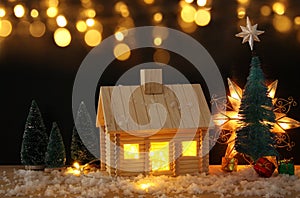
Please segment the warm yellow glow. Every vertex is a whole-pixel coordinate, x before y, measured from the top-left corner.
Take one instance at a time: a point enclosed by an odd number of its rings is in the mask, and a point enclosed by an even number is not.
[[[183,141],[182,144],[182,156],[197,156],[197,142],[195,141]]]
[[[29,28],[30,34],[34,37],[41,37],[45,34],[46,28],[45,24],[43,22],[39,21],[34,21],[36,22],[31,23]]]
[[[300,25],[300,16],[298,16],[294,18],[294,21],[295,25]]]
[[[73,165],[74,168],[79,169],[80,169],[80,164],[78,162],[74,162]]]
[[[207,2],[207,0],[197,0],[197,5],[200,6],[205,6]]]
[[[68,29],[64,28],[58,28],[54,33],[54,40],[56,44],[60,47],[65,47],[69,45],[71,41],[71,35]]]
[[[192,6],[188,4],[184,6],[181,11],[180,15],[183,21],[187,23],[189,23],[193,22],[195,17],[196,11],[196,9]]]
[[[195,18],[195,23],[200,26],[204,26],[208,25],[211,19],[211,15],[209,11],[203,9],[199,9],[196,13]]]
[[[124,36],[122,32],[118,31],[114,34],[114,35],[116,39],[116,40],[121,41],[125,40],[124,39]]]
[[[99,45],[102,39],[102,37],[101,33],[97,30],[88,30],[85,34],[84,39],[87,45],[93,47]]]
[[[249,4],[249,0],[237,0],[238,3],[242,5],[248,5]]]
[[[285,5],[284,4],[280,2],[277,2],[273,4],[272,8],[275,13],[279,15],[283,15],[285,12]]]
[[[179,16],[178,19],[178,23],[180,27],[181,27],[184,32],[188,33],[192,33],[197,29],[197,25],[194,23],[187,23],[183,21]]]
[[[292,27],[292,23],[290,19],[286,16],[275,16],[273,19],[273,25],[274,27],[278,32],[285,33],[290,31]]]
[[[4,17],[6,14],[6,12],[4,8],[0,7],[0,17]]]
[[[114,54],[116,58],[117,59],[121,61],[125,61],[126,60],[130,57],[131,53],[130,49],[128,45],[124,43],[120,43],[116,45],[114,49]]]
[[[65,17],[66,16],[60,15],[58,17],[57,15],[56,21],[58,26],[61,27],[65,27],[67,25],[67,21]]]
[[[48,0],[48,7],[58,7],[59,3],[59,1],[57,0]]]
[[[10,35],[12,31],[12,25],[10,21],[6,20],[0,20],[0,37],[6,37]]]
[[[277,124],[280,125],[281,128],[285,130],[289,129],[294,128],[300,127],[300,122],[297,121],[291,118],[287,117],[283,116],[285,117],[283,117],[277,120]]]
[[[154,62],[166,64],[166,66],[169,62],[170,60],[170,53],[167,51],[163,49],[156,49],[156,51],[154,53],[153,58]]]
[[[261,7],[260,11],[263,16],[269,16],[271,13],[271,8],[267,5],[265,5]]]
[[[241,19],[245,17],[246,13],[246,9],[243,7],[239,7],[237,10],[237,15],[239,19]]]
[[[141,183],[140,188],[144,190],[148,189],[151,185],[152,184],[146,183],[148,184],[142,184]]]
[[[48,16],[48,17],[53,18],[57,15],[58,11],[59,10],[55,7],[49,7],[46,12]]]
[[[95,25],[95,20],[91,18],[90,18],[86,20],[86,25],[89,27],[91,27]]]
[[[162,38],[158,37],[154,38],[153,42],[156,46],[160,46],[162,43]]]
[[[191,3],[195,0],[185,0],[186,3]]]
[[[153,20],[158,23],[162,21],[163,17],[162,13],[158,12],[153,15]]]
[[[76,23],[76,27],[79,32],[85,32],[87,30],[87,26],[85,22],[81,20]]]
[[[149,4],[153,4],[154,2],[154,0],[144,0],[144,3]]]
[[[139,159],[139,144],[124,144],[124,159]]]
[[[169,159],[169,142],[154,142],[150,143],[150,154],[149,154],[151,165],[152,171],[163,171],[170,170]]]
[[[96,15],[96,11],[93,9],[89,9],[85,10],[85,12],[86,16],[90,18],[94,18]]]
[[[23,17],[25,13],[25,9],[23,5],[19,4],[14,7],[14,12],[15,16],[19,18]]]
[[[34,9],[32,9],[30,13],[31,17],[36,18],[40,15],[39,14],[38,10]]]

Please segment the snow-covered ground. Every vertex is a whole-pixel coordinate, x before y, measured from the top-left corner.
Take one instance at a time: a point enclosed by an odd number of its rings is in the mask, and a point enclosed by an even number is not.
[[[0,176],[0,197],[11,197],[15,196],[32,197],[43,197],[47,196],[52,197],[82,197],[86,198],[113,197],[136,197],[140,198],[145,197],[197,197],[201,195],[214,194],[222,197],[247,196],[270,197],[300,197],[300,171],[296,170],[296,175],[292,176],[275,174],[270,178],[262,178],[258,176],[251,166],[232,173],[202,174],[195,176],[188,175],[175,177],[163,176],[139,176],[131,178],[118,177],[114,178],[108,176],[102,172],[92,172],[78,176],[64,172],[54,171],[47,173],[41,171],[15,170],[10,178],[4,170]]]

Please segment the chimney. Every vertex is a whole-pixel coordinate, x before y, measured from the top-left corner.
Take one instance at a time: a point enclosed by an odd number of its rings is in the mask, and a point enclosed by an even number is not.
[[[162,69],[143,69],[141,70],[140,71],[140,78],[142,87],[145,94],[161,94],[163,93],[162,76]]]

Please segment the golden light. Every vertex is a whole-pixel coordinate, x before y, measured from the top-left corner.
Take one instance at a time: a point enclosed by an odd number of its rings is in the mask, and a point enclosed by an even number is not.
[[[58,17],[57,15],[56,21],[58,26],[61,27],[65,27],[67,25],[67,21],[65,17],[66,16],[60,15]]]
[[[286,16],[275,16],[273,19],[273,25],[274,27],[278,32],[285,33],[290,31],[292,27],[292,23],[290,19]]]
[[[179,16],[177,20],[179,25],[184,32],[188,33],[192,33],[197,29],[197,25],[194,23],[187,23],[183,21]]]
[[[30,34],[34,37],[41,37],[45,34],[46,28],[45,24],[43,22],[39,21],[34,21],[36,22],[31,23],[29,28]]]
[[[153,41],[154,45],[159,46],[162,44],[162,38],[158,37],[155,37]]]
[[[97,30],[88,30],[85,34],[84,39],[87,45],[93,47],[99,45],[101,43],[102,37],[101,33]]]
[[[4,17],[6,14],[6,12],[4,8],[0,7],[0,17]]]
[[[32,9],[30,13],[31,17],[36,18],[40,15],[39,14],[38,10],[34,9]]]
[[[87,26],[85,22],[81,20],[79,20],[76,24],[76,29],[80,32],[85,32],[87,30]]]
[[[158,12],[153,15],[153,20],[158,23],[162,21],[163,17],[162,13],[160,12]]]
[[[25,15],[25,9],[23,5],[19,4],[15,6],[14,9],[14,13],[16,17],[21,18]]]
[[[57,0],[48,0],[48,7],[58,7],[59,3],[59,1]]]
[[[124,159],[139,159],[139,144],[124,144]]]
[[[211,15],[209,11],[203,9],[199,9],[196,13],[195,18],[195,23],[199,26],[204,26],[208,25],[211,19]]]
[[[116,39],[116,40],[121,41],[125,40],[124,39],[124,36],[122,32],[118,31],[117,32],[116,31],[114,35]]]
[[[202,7],[206,5],[207,1],[208,0],[197,0],[197,5]]]
[[[195,141],[183,141],[182,144],[182,156],[197,156],[197,142]]]
[[[144,190],[148,189],[151,185],[147,183],[148,184],[140,184],[140,188]]]
[[[260,10],[261,15],[266,16],[270,16],[272,10],[271,9],[268,5],[265,5],[261,7]]]
[[[156,50],[153,55],[153,58],[154,62],[165,64],[167,65],[169,63],[170,59],[170,53],[167,51],[163,49],[156,49]]]
[[[48,16],[48,17],[53,18],[58,14],[58,9],[55,7],[49,7],[46,12]]]
[[[95,20],[91,18],[90,18],[86,20],[86,25],[89,27],[91,27],[95,25]]]
[[[121,7],[126,6],[127,7],[125,3],[121,1],[120,1],[116,3],[114,7],[115,11],[117,12],[121,12]]]
[[[12,30],[12,25],[10,21],[6,20],[0,20],[0,37],[7,37],[11,34]]]
[[[72,38],[70,33],[68,29],[64,28],[57,28],[59,29],[55,30],[54,35],[54,40],[56,44],[60,47],[65,47],[69,45],[71,41]]]
[[[85,10],[85,12],[86,16],[90,18],[94,18],[96,15],[96,11],[93,9],[89,9]]]
[[[126,60],[130,57],[131,53],[130,49],[128,45],[124,43],[121,43],[117,44],[114,48],[114,55],[116,58],[117,59],[121,61],[125,61]]]
[[[152,171],[165,171],[170,170],[169,159],[169,142],[151,142],[150,145],[150,151],[149,155],[151,164],[151,167]]]
[[[182,9],[180,15],[182,19],[184,22],[189,23],[193,22],[195,17],[196,11],[196,9],[192,6],[188,4],[189,5],[185,5]]]
[[[144,0],[144,3],[149,4],[153,4],[154,2],[154,0]]]
[[[186,3],[191,3],[195,0],[185,0]]]
[[[243,19],[245,17],[246,13],[246,9],[243,7],[238,7],[237,10],[237,15],[239,19]]]
[[[283,3],[279,2],[275,2],[272,6],[273,11],[277,14],[279,15],[283,15],[285,12],[285,5]]]
[[[248,5],[249,4],[249,0],[237,0],[238,3],[242,5]]]
[[[295,25],[300,25],[300,16],[298,16],[294,18],[294,21]]]

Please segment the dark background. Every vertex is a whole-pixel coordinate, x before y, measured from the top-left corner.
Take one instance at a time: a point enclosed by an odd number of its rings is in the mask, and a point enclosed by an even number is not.
[[[92,48],[85,45],[81,35],[77,33],[73,25],[70,29],[72,36],[72,42],[68,47],[64,48],[57,47],[53,40],[53,32],[49,31],[41,38],[34,38],[29,35],[14,32],[7,38],[0,38],[0,110],[0,164],[20,164],[20,150],[24,127],[32,99],[37,101],[46,125],[49,131],[52,123],[56,120],[61,130],[69,159],[69,150],[73,125],[72,108],[72,89],[77,70],[85,57]],[[261,42],[255,44],[257,53],[260,57],[267,81],[279,80],[276,97],[285,98],[292,96],[296,102],[300,102],[300,77],[298,72],[300,64],[300,41],[297,41],[296,35],[298,30],[294,27],[289,33],[278,33],[271,24],[272,16],[265,18],[259,14],[259,7],[263,4],[271,5],[273,1],[252,0],[247,9],[247,14],[253,23],[258,23],[258,29],[267,31],[260,36]],[[245,85],[249,70],[249,65],[251,58],[251,53],[247,44],[241,44],[241,39],[235,38],[235,34],[241,31],[238,24],[245,25],[245,19],[239,20],[236,15],[237,3],[233,0],[223,1],[213,0],[212,5],[212,20],[208,26],[198,28],[191,36],[199,41],[208,51],[215,61],[223,77],[226,86],[228,77],[232,79],[242,87]],[[152,60],[153,49],[140,49],[132,52],[131,58],[124,62],[114,61],[101,78],[99,85],[113,85],[124,72],[135,65]],[[150,10],[136,1],[131,0],[127,2],[136,26],[152,25]],[[154,4],[165,13],[164,26],[180,30],[176,18],[178,1],[158,1]],[[187,62],[176,54],[172,54],[169,65],[174,66],[188,78],[191,83],[201,83],[201,75],[192,71]],[[114,19],[113,6],[114,1],[106,3],[102,2],[103,8],[99,16],[102,20],[104,28],[103,37],[109,37],[113,32]],[[291,151],[279,150],[284,157],[294,157],[296,164],[300,164],[300,158],[297,154],[300,150],[300,127],[287,131],[291,138],[296,144]],[[210,154],[210,164],[220,164],[226,148],[221,145],[215,145]],[[300,15],[300,1],[288,1],[287,15],[293,16]],[[80,1],[65,0],[65,5],[72,10],[69,15],[76,15],[76,7],[80,6]],[[300,106],[296,105],[287,115],[293,119],[300,120]],[[30,5],[33,1],[23,1]],[[15,22],[19,19],[12,17]],[[206,96],[209,102],[207,91]]]

